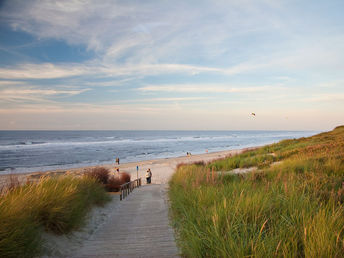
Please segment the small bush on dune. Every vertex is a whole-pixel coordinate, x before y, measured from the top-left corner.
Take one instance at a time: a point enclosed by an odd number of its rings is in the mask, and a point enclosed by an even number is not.
[[[108,181],[108,182],[105,187],[106,187],[106,190],[110,192],[117,192],[121,189],[120,188],[121,183],[119,177],[111,177]]]
[[[199,166],[204,166],[207,164],[203,161],[197,161],[193,163],[194,165]]]
[[[95,167],[97,168],[93,168],[89,171],[88,171],[86,175],[92,178],[94,178],[99,182],[103,184],[107,184],[109,179],[110,174],[110,170],[106,168],[102,167]]]
[[[105,186],[106,190],[110,192],[116,192],[120,190],[120,186],[125,183],[130,182],[131,176],[130,178],[130,174],[123,172],[119,173],[116,173],[114,176],[110,177],[106,185]]]
[[[128,173],[122,172],[118,174],[118,176],[121,183],[122,184],[129,182],[130,182],[131,177],[130,176]]]
[[[110,170],[106,168],[102,167],[97,167],[92,169],[85,174],[86,177],[92,178],[103,185],[107,191],[112,192],[116,192],[120,190],[120,186],[125,183],[130,182],[130,174],[123,172],[117,173],[116,171],[114,175],[111,175]]]

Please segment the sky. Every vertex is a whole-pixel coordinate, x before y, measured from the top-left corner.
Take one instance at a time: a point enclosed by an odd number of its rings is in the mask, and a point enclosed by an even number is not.
[[[344,1],[295,0],[222,0],[170,0],[120,1],[62,0],[56,1],[42,0],[0,1],[0,130],[330,130],[344,122]]]

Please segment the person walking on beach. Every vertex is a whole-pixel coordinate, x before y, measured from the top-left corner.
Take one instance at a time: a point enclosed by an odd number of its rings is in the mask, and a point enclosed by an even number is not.
[[[151,182],[152,173],[150,169],[151,168],[149,168],[146,173],[146,178],[147,184],[150,184]]]
[[[120,160],[119,162],[119,157],[116,158],[116,162],[119,166]]]

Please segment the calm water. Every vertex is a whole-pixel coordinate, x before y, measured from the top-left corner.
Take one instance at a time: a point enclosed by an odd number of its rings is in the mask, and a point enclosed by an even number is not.
[[[305,137],[318,133],[313,131],[0,131],[0,173],[17,173],[48,170],[60,168],[69,168],[93,165],[112,163],[115,157],[119,157],[121,162],[127,162],[180,156],[190,152],[194,154],[205,153],[206,149],[210,152],[256,146],[276,142],[283,139]]]

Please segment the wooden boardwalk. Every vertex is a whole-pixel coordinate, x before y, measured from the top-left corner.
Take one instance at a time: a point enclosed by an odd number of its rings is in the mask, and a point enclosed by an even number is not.
[[[178,257],[178,250],[175,242],[173,229],[169,226],[168,211],[168,205],[166,196],[167,184],[153,184],[151,185],[145,185],[138,189],[136,189],[125,199],[121,203],[105,224],[104,224],[94,233],[90,239],[86,240],[81,248],[71,255],[71,257]]]

